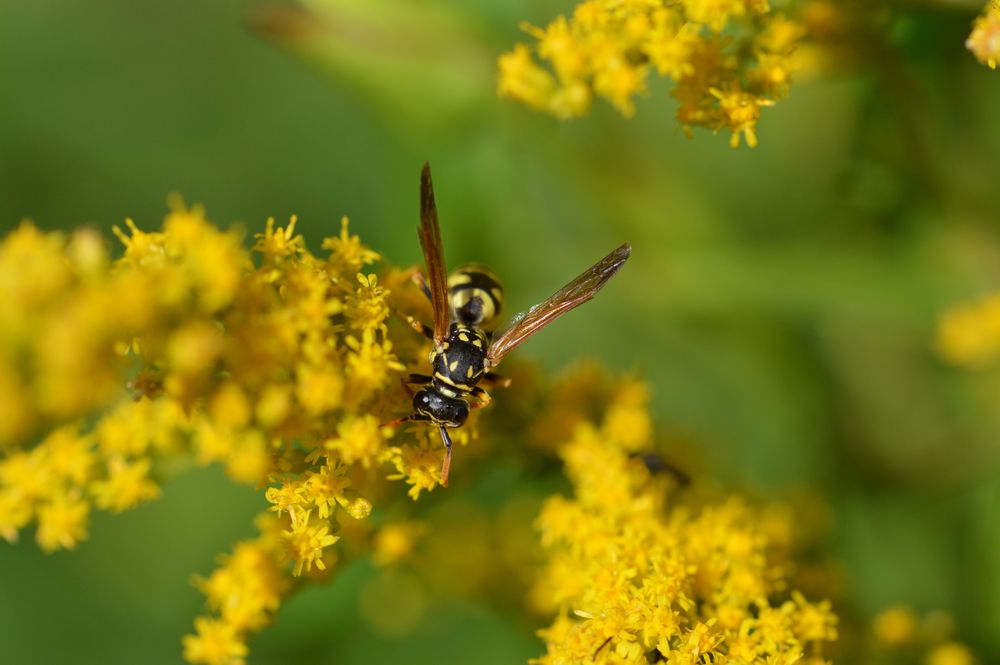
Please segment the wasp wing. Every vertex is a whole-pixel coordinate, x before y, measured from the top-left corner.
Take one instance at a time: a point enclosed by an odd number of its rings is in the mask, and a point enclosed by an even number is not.
[[[433,312],[433,338],[436,343],[443,342],[447,335],[450,316],[447,294],[447,274],[429,164],[425,163],[421,175],[421,188],[420,192],[421,208],[421,226],[417,229],[428,273],[427,281]]]
[[[495,336],[487,354],[488,366],[496,366],[507,354],[534,334],[567,312],[593,298],[596,294],[617,272],[629,257],[632,251],[627,243],[620,246],[543,302],[516,316],[510,326]]]

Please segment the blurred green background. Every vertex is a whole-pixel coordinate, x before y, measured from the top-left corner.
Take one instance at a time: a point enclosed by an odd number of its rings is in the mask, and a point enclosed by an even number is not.
[[[569,1],[503,3],[484,0],[315,0],[308,5],[324,12],[321,24],[247,0],[175,2],[3,0],[0,14],[0,230],[30,217],[47,230],[89,224],[106,231],[129,215],[144,229],[158,226],[170,191],[206,205],[211,219],[257,231],[270,214],[282,221],[294,212],[311,247],[338,231],[340,217],[393,264],[417,264],[417,187],[420,164],[432,163],[449,262],[486,261],[504,278],[514,310],[535,303],[624,239],[633,243],[633,258],[607,295],[577,312],[518,352],[555,370],[582,356],[643,375],[652,385],[655,414],[666,435],[695,442],[720,478],[764,497],[808,487],[825,497],[835,513],[832,544],[848,575],[852,612],[865,619],[891,603],[949,611],[984,663],[1000,662],[1000,372],[948,369],[931,349],[936,317],[953,302],[1000,289],[1000,74],[978,65],[963,46],[976,7],[891,2],[879,22],[883,50],[794,86],[790,97],[762,115],[759,149],[730,150],[727,138],[699,130],[691,141],[677,129],[666,83],[656,82],[630,122],[598,102],[590,117],[564,124],[495,97],[494,59],[519,39],[521,20],[541,24],[572,7]],[[251,530],[263,497],[211,470],[194,471],[169,483],[163,499],[117,517],[96,514],[90,539],[73,552],[44,557],[30,540],[0,547],[0,660],[5,663],[174,663],[202,599],[188,579],[211,570],[215,556]],[[522,662],[542,650],[529,625],[480,599],[438,597],[407,635],[386,637],[359,618],[359,590],[372,575],[366,561],[345,569],[335,584],[311,588],[284,607],[276,625],[251,641],[253,663]]]

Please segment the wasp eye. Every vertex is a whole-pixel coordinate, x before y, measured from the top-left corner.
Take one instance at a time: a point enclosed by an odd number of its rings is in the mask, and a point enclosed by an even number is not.
[[[430,406],[431,398],[430,393],[425,390],[420,390],[415,395],[413,399],[413,404],[414,410],[418,412],[427,411]]]

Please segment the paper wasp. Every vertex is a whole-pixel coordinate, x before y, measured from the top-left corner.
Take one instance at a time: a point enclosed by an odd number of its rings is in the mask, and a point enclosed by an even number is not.
[[[429,165],[425,163],[421,175],[420,206],[421,222],[418,233],[427,269],[426,279],[417,273],[414,278],[432,303],[433,329],[408,317],[411,325],[434,342],[430,355],[432,375],[410,374],[403,384],[425,386],[413,395],[413,413],[386,424],[393,427],[409,421],[426,421],[438,427],[446,452],[441,472],[441,484],[447,486],[453,444],[446,429],[461,427],[465,422],[471,409],[486,406],[490,401],[489,393],[479,383],[491,385],[505,384],[505,380],[492,372],[507,354],[537,332],[567,312],[589,300],[614,276],[630,256],[631,248],[627,243],[620,246],[543,302],[515,316],[507,328],[495,334],[486,331],[499,312],[503,299],[503,288],[495,275],[485,267],[475,264],[464,265],[449,277],[447,273]],[[467,398],[477,401],[471,405]]]

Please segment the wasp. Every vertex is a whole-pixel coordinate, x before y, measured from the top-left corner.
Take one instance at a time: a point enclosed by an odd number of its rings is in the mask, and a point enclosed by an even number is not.
[[[432,303],[433,328],[407,317],[409,324],[434,342],[430,353],[431,375],[411,374],[403,381],[409,392],[411,384],[423,387],[413,395],[413,413],[386,424],[394,427],[409,421],[426,421],[437,427],[446,450],[441,472],[441,484],[447,487],[452,451],[452,441],[447,429],[462,427],[472,409],[486,406],[492,400],[487,390],[478,384],[507,385],[507,380],[492,371],[509,352],[564,314],[591,299],[620,269],[630,256],[631,248],[627,243],[621,245],[543,302],[515,316],[508,327],[494,334],[489,332],[503,304],[503,288],[498,278],[487,267],[477,264],[465,264],[449,276],[447,272],[429,164],[425,164],[421,174],[420,197],[420,225],[417,230],[426,266],[426,276],[415,274],[415,280]]]

